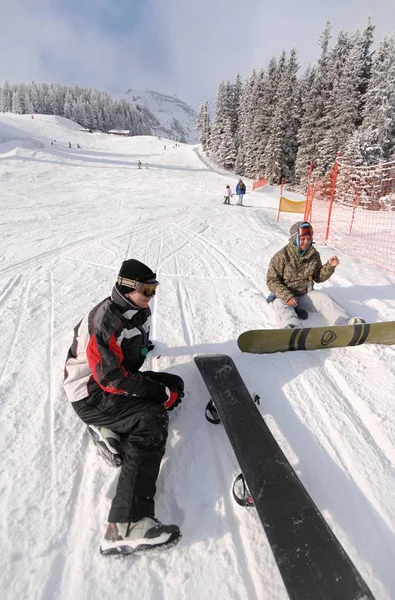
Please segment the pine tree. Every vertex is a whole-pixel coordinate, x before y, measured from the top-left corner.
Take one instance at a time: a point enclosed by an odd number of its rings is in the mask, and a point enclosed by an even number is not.
[[[243,86],[241,75],[238,72],[237,74],[235,83],[233,87],[233,111],[232,120],[233,118],[232,127],[232,133],[236,149],[236,153],[240,142],[240,125],[239,121],[240,115],[240,106],[242,98]]]
[[[236,148],[234,140],[232,133],[232,124],[230,119],[228,118],[225,124],[224,131],[222,137],[221,145],[220,150],[220,155],[222,158],[221,162],[221,166],[228,170],[232,170],[234,168],[236,157]]]
[[[84,104],[80,95],[73,105],[72,110],[72,114],[71,116],[72,120],[84,127],[88,127],[88,121],[86,113]]]
[[[33,81],[30,86],[30,97],[32,104],[32,112],[35,113],[40,114],[42,113],[41,102],[39,91],[37,84]]]
[[[12,110],[12,92],[9,84],[6,80],[3,86],[3,112],[11,112]]]
[[[49,92],[46,104],[47,104],[47,109],[51,114],[56,115],[63,115],[64,103],[60,101],[59,87],[61,86],[56,86],[52,83],[49,87]]]
[[[253,94],[256,84],[257,75],[254,69],[252,73],[243,85],[238,113],[238,129],[236,133],[236,140],[237,156],[235,166],[236,173],[240,175],[246,175],[246,158],[249,153],[249,146],[251,126],[253,118]]]
[[[221,154],[222,137],[225,129],[225,125],[227,118],[226,86],[225,82],[221,81],[218,88],[216,103],[215,117],[212,124],[210,139],[210,147],[213,159],[221,165],[223,158]]]
[[[73,97],[70,90],[66,93],[63,110],[63,116],[66,118],[70,119],[72,118],[73,104]]]
[[[375,27],[371,23],[371,21],[369,17],[367,26],[365,29],[360,39],[360,67],[359,88],[360,106],[359,104],[357,127],[361,126],[363,119],[363,111],[365,103],[365,96],[371,76],[372,66],[372,52],[371,47],[374,39],[373,35]]]
[[[198,132],[199,136],[199,140],[202,145],[203,150],[205,151],[209,150],[210,134],[209,105],[207,101],[206,101],[201,104],[199,111],[196,124],[196,128]]]
[[[23,114],[24,112],[24,108],[18,86],[13,86],[12,93],[12,105],[11,112],[14,113],[19,114]]]
[[[293,49],[288,62],[282,61],[283,66],[279,73],[279,78],[275,98],[275,108],[270,127],[271,131],[266,145],[264,157],[265,173],[270,183],[279,184],[284,177],[288,182],[293,180],[295,159],[297,150],[296,139],[298,124],[298,93],[297,72],[298,68],[295,48]]]
[[[328,90],[330,83],[328,75],[328,49],[331,26],[329,20],[320,38],[321,48],[321,54],[317,66],[314,71],[314,78],[310,90],[307,95],[303,108],[303,116],[298,134],[298,142],[299,146],[296,159],[295,168],[296,179],[300,184],[302,188],[306,185],[308,168],[310,161],[316,162],[316,158],[318,153],[318,145],[320,141],[325,133],[325,100],[328,95]]]
[[[256,75],[253,86],[250,101],[249,113],[247,117],[247,123],[244,164],[244,174],[250,177],[254,178],[258,176],[258,158],[260,154],[260,146],[264,132],[261,123],[261,108],[265,91],[266,77],[264,69],[262,67]]]
[[[369,163],[373,164],[379,160],[386,161],[393,159],[395,148],[395,34],[384,39],[375,55],[372,68],[372,73],[365,96],[365,104],[363,113],[364,119],[361,128],[368,147],[367,152]]]

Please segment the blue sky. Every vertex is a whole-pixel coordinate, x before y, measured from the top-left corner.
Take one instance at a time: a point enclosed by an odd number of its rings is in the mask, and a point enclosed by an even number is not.
[[[177,95],[196,107],[202,99],[213,99],[221,78],[234,80],[238,70],[244,78],[255,68],[265,65],[273,54],[278,56],[284,47],[287,51],[295,44],[302,67],[317,59],[319,51],[318,40],[327,18],[331,18],[333,38],[342,29],[365,28],[369,14],[376,27],[375,36],[376,43],[395,30],[395,0],[334,0],[312,4],[310,0],[164,0],[0,0],[0,81],[52,81],[96,87],[114,93],[120,93],[129,88],[155,90]]]

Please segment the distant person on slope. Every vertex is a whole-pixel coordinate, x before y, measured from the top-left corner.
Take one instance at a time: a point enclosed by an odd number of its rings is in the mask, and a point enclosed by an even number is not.
[[[230,199],[232,196],[232,194],[231,190],[230,185],[227,185],[225,189],[224,202],[224,204],[230,204]]]
[[[138,169],[141,169],[142,163],[140,159],[138,162]]]
[[[246,187],[242,179],[239,179],[238,183],[235,190],[238,197],[238,200],[237,205],[243,205],[243,196],[245,195],[246,191]]]
[[[320,312],[330,325],[340,325],[364,323],[363,319],[351,316],[327,294],[313,289],[313,282],[320,283],[330,279],[339,263],[337,256],[330,257],[326,264],[322,265],[320,254],[313,246],[313,229],[310,223],[301,221],[294,224],[290,229],[289,243],[272,257],[267,273],[267,285],[272,294],[267,298],[268,302],[272,302],[278,326],[284,328],[300,328],[299,319],[308,319],[308,311]]]
[[[88,431],[102,455],[111,464],[122,467],[108,518],[108,524],[100,550],[102,554],[128,554],[142,550],[163,549],[178,542],[181,536],[178,526],[163,524],[155,518],[154,499],[157,479],[168,435],[168,412],[178,405],[184,395],[184,383],[180,376],[164,372],[140,371],[148,352],[153,346],[149,339],[150,310],[149,303],[156,293],[159,283],[154,272],[146,265],[133,258],[123,262],[111,296],[104,299],[85,316],[75,328],[74,339],[66,360],[64,387],[66,394],[78,416],[88,425]]]

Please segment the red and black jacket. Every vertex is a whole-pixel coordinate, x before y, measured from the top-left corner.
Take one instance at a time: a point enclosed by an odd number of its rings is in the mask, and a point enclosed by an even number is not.
[[[142,309],[129,302],[114,286],[112,295],[101,302],[90,311],[74,329],[74,339],[66,360],[64,387],[68,399],[73,402],[83,399],[102,390],[106,393],[154,399],[160,402],[167,401],[166,386],[149,378],[149,372],[140,372],[147,353],[151,315],[150,308]]]

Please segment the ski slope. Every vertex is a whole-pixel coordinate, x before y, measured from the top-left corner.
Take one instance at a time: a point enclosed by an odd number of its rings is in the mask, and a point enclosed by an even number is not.
[[[256,513],[236,505],[229,492],[239,469],[222,427],[208,424],[203,416],[208,394],[192,359],[198,353],[226,353],[234,360],[249,389],[261,396],[260,410],[304,484],[378,600],[395,599],[395,347],[370,346],[270,355],[246,355],[237,350],[236,339],[243,330],[273,326],[271,307],[266,302],[265,274],[271,256],[287,242],[287,232],[295,217],[286,215],[276,224],[278,189],[268,188],[246,195],[244,208],[221,204],[226,183],[234,189],[237,178],[212,169],[191,147],[149,137],[124,138],[81,132],[76,124],[59,117],[0,114],[0,295],[2,338],[0,350],[1,488],[0,500],[2,561],[0,585],[2,599],[75,600],[116,598],[162,600],[286,600],[287,595]],[[103,463],[62,391],[63,365],[75,325],[94,304],[110,294],[122,260],[133,257],[149,264],[162,284],[152,304],[154,352],[149,355],[146,369],[169,370],[185,378],[187,394],[181,406],[171,413],[168,444],[159,479],[156,505],[158,519],[180,525],[184,537],[176,548],[160,555],[120,558],[101,557],[99,549],[118,472]],[[321,286],[351,313],[370,321],[395,319],[395,277],[367,263],[342,255],[335,275]],[[22,148],[25,136],[45,144],[40,150]],[[334,254],[331,248],[321,247],[323,260]],[[138,159],[150,168],[137,169]],[[313,315],[308,324],[319,324]]]

